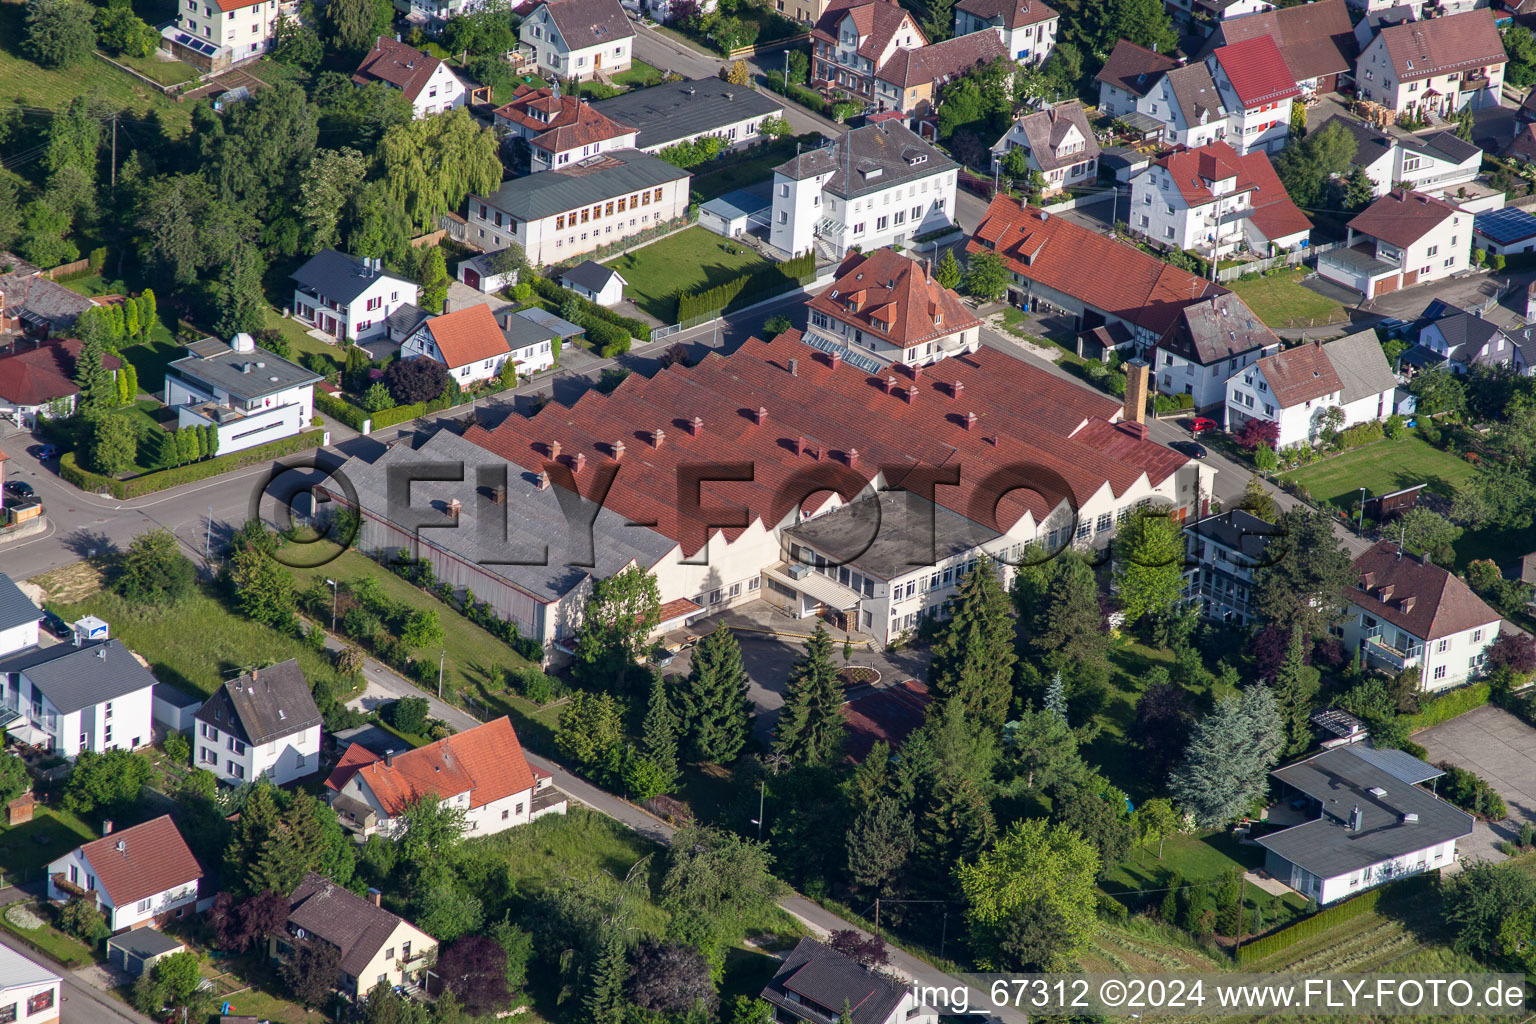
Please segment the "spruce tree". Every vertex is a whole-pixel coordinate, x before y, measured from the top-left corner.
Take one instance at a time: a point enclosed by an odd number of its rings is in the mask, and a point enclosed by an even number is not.
[[[582,1024],[622,1024],[625,1014],[624,986],[629,972],[625,947],[618,928],[610,928],[604,940],[604,945],[589,968],[581,1016]]]
[[[748,681],[742,662],[740,648],[733,632],[722,624],[693,648],[691,671],[682,684],[679,703],[683,719],[681,731],[685,737],[689,759],[724,764],[734,761],[750,738],[753,713],[747,694]]]
[[[844,738],[843,693],[831,656],[831,640],[824,623],[818,622],[815,632],[808,642],[804,653],[791,668],[784,703],[777,726],[774,744],[774,751],[786,756],[794,765],[819,765],[829,763],[839,752]]]
[[[643,723],[642,744],[643,752],[656,768],[656,782],[660,792],[668,792],[675,786],[678,775],[677,748],[677,720],[669,704],[664,679],[658,674],[653,674],[646,714]]]
[[[912,851],[913,835],[913,818],[902,812],[895,799],[886,795],[877,798],[857,816],[847,835],[847,854],[849,875],[856,884],[878,892],[899,877]]]
[[[1276,702],[1285,728],[1288,754],[1301,753],[1311,742],[1310,716],[1319,686],[1320,674],[1318,670],[1305,664],[1305,643],[1301,629],[1298,625],[1292,630],[1285,657],[1277,670],[1273,688]]]
[[[935,279],[942,287],[953,290],[959,288],[963,278],[962,272],[954,253],[953,248],[947,250],[935,271]]]
[[[1044,709],[1057,715],[1065,722],[1068,717],[1068,709],[1065,688],[1061,672],[1059,668],[1055,673],[1047,689],[1044,699]]]
[[[96,335],[84,342],[76,362],[75,382],[80,390],[79,402],[81,410],[88,414],[103,412],[117,405],[118,392],[117,383],[112,372],[103,366],[103,359],[107,349],[106,343]]]
[[[984,555],[961,582],[952,615],[933,651],[930,679],[940,697],[958,699],[974,719],[1000,729],[1004,722],[1012,696],[1013,668],[1017,658],[1014,648],[1014,626],[1011,602],[1000,581],[996,563]]]

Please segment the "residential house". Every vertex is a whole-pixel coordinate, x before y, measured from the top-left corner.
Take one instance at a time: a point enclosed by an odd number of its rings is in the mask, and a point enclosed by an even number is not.
[[[1343,593],[1347,615],[1340,633],[1347,652],[1360,651],[1364,665],[1394,675],[1412,666],[1420,669],[1420,689],[1431,693],[1464,683],[1480,675],[1487,649],[1498,636],[1502,621],[1500,614],[1488,606],[1457,575],[1431,562],[1428,555],[1412,557],[1391,541],[1382,540],[1355,560],[1356,585]]]
[[[194,912],[203,871],[169,814],[113,833],[110,821],[104,824],[104,836],[77,848],[48,864],[48,899],[63,903],[76,895],[92,899],[113,933],[183,918]]]
[[[1446,278],[1469,267],[1473,216],[1442,200],[1417,192],[1394,189],[1348,221],[1347,247],[1319,256],[1319,275],[1364,295],[1367,300],[1400,288]]]
[[[507,180],[493,194],[468,196],[468,237],[473,244],[495,250],[514,242],[522,246],[529,261],[536,266],[565,262],[687,216],[691,173],[650,155],[626,148],[590,157],[570,166]]]
[[[1353,33],[1356,55],[1368,45],[1385,26],[1402,24],[1416,20],[1422,16],[1423,0],[1395,0],[1390,6],[1376,6],[1356,22]]]
[[[804,152],[774,169],[770,245],[790,257],[815,249],[825,258],[841,260],[855,245],[867,253],[886,246],[907,244],[913,238],[952,227],[956,213],[957,165],[899,122],[884,121],[849,131],[821,148]]]
[[[470,95],[464,84],[444,61],[391,37],[380,35],[352,77],[353,82],[362,85],[372,82],[381,82],[388,87],[402,92],[412,107],[416,119],[468,105]]]
[[[151,743],[154,676],[116,639],[24,648],[0,659],[0,682],[3,686],[5,732],[20,743],[41,746],[72,761],[81,751],[136,750]]]
[[[1197,149],[1226,137],[1230,126],[1229,117],[1209,68],[1202,62],[1194,62],[1160,74],[1160,79],[1149,91],[1140,116],[1153,118],[1161,122],[1161,139],[1169,144]]]
[[[0,251],[0,342],[13,342],[13,335],[23,335],[36,340],[71,331],[80,315],[97,303],[49,279],[37,268],[7,252]]]
[[[578,96],[562,95],[558,83],[552,86],[535,89],[525,84],[519,85],[511,101],[495,110],[493,116],[495,127],[506,130],[510,136],[526,140],[530,150],[530,170],[536,172],[564,166],[607,151],[635,148],[639,130],[627,123],[621,123],[597,111]]]
[[[498,321],[509,352],[509,358],[521,379],[553,368],[558,358],[560,344],[563,338],[581,336],[581,327],[558,318],[541,309],[514,311],[505,310],[500,313]]]
[[[1503,209],[1475,213],[1473,222],[1474,248],[1480,248],[1489,256],[1536,252],[1536,216],[1521,208],[1510,207]]]
[[[812,29],[811,85],[830,91],[839,90],[874,107],[881,92],[876,82],[876,73],[901,50],[921,49],[929,44],[913,15],[894,0],[834,0]]]
[[[615,74],[629,70],[635,32],[619,0],[542,0],[519,25],[519,40],[532,51],[540,76],[568,79],[591,79],[600,74]]]
[[[61,997],[60,992],[61,978],[8,947],[0,947],[0,1019],[8,1019],[19,1024],[56,1024],[60,1019]]]
[[[993,168],[998,169],[1009,151],[1023,150],[1031,171],[1039,172],[1044,180],[1043,193],[1049,195],[1097,180],[1100,148],[1081,104],[1075,99],[1018,117],[1008,131],[992,148]]]
[[[1240,42],[1218,47],[1205,60],[1229,118],[1230,124],[1226,140],[1241,155],[1256,149],[1274,153],[1284,146],[1289,137],[1292,103],[1303,93],[1272,35],[1260,35]]]
[[[272,45],[278,20],[283,13],[281,0],[178,0],[175,23],[160,29],[161,45],[175,56],[203,70],[221,71],[232,65],[260,57]]]
[[[503,717],[424,746],[381,757],[355,744],[349,747],[326,783],[328,798],[346,825],[364,837],[378,832],[389,838],[405,831],[404,813],[415,799],[434,794],[446,805],[463,812],[467,835],[491,835],[550,813],[566,813],[567,798],[552,786],[552,776],[528,763],[508,717]]]
[[[1364,743],[1351,743],[1334,747],[1270,773],[1280,784],[1282,799],[1302,799],[1310,821],[1261,835],[1256,841],[1266,849],[1265,872],[1322,907],[1398,878],[1452,867],[1456,860],[1456,842],[1473,834],[1474,818],[1421,787],[1445,772],[1397,749],[1377,749]]]
[[[1386,360],[1373,328],[1323,344],[1319,341],[1305,343],[1265,357],[1231,375],[1226,383],[1226,427],[1235,431],[1252,418],[1277,424],[1276,448],[1314,444],[1328,424],[1330,410],[1339,409],[1343,419],[1333,426],[1340,430],[1363,422],[1381,421],[1394,413],[1397,379]]]
[[[980,322],[952,291],[937,283],[932,277],[930,261],[919,262],[884,247],[868,255],[852,253],[843,260],[832,283],[807,302],[809,324],[804,336],[805,343],[873,373],[884,373],[894,361],[907,366],[929,365],[953,356],[969,353],[980,345]]]
[[[815,939],[805,938],[787,955],[776,973],[759,995],[773,1007],[773,1019],[780,1024],[826,1024],[846,1011],[851,1024],[938,1024],[939,1010],[922,1004],[915,995],[917,987],[875,971]]]
[[[255,345],[251,335],[240,333],[228,344],[209,337],[188,346],[190,354],[169,364],[165,374],[165,403],[177,410],[179,427],[212,427],[217,431],[218,453],[226,454],[302,433],[309,428],[314,414],[313,388],[324,377]]]
[[[1099,109],[1104,115],[1123,119],[1138,113],[1153,116],[1151,93],[1164,74],[1180,66],[1179,60],[1121,39],[1117,43],[1095,77],[1099,84]]]
[[[1176,267],[1145,252],[1013,198],[1000,195],[993,200],[967,246],[967,252],[993,251],[1003,258],[1010,272],[1008,302],[1031,310],[1072,315],[1079,329],[1122,322],[1129,329],[1138,348],[1150,347],[1171,328],[1181,309],[1210,297],[1230,294],[1229,290]],[[1084,268],[1114,267],[1114,273],[1084,273]]]
[[[1400,117],[1423,119],[1429,112],[1445,118],[1464,108],[1478,109],[1499,104],[1507,58],[1491,10],[1484,8],[1458,14],[1384,27],[1361,52],[1355,64],[1355,80],[1359,97],[1385,106]]]
[[[1536,124],[1517,124],[1513,140],[1498,153],[1500,157],[1523,164],[1536,164]]]
[[[0,356],[0,414],[22,428],[34,428],[40,418],[66,417],[75,411],[80,390],[75,381],[76,362],[84,343],[75,337],[44,341],[30,349],[21,349],[21,342],[8,354]],[[115,374],[124,364],[119,356],[108,354],[102,357],[102,365]]]
[[[1042,0],[957,0],[954,11],[954,37],[991,29],[998,35],[1009,57],[1020,64],[1041,64],[1053,51],[1057,37],[1059,13]]]
[[[1198,32],[1211,30],[1219,22],[1274,9],[1274,5],[1266,0],[1164,0],[1164,8],[1178,21],[1190,25]]]
[[[630,91],[590,104],[591,110],[617,124],[638,126],[638,137],[631,144],[635,149],[654,155],[671,146],[694,142],[709,135],[721,139],[729,148],[755,144],[767,138],[759,131],[764,120],[783,117],[783,104],[774,93],[737,86],[713,77],[664,83]]]
[[[1228,16],[1219,21],[1199,55],[1203,59],[1219,48],[1268,37],[1275,42],[1294,81],[1305,97],[1336,92],[1340,75],[1351,75],[1356,48],[1352,21],[1346,0],[1314,0],[1306,3],[1238,16]]]
[[[1367,18],[1373,15],[1400,7],[1407,9],[1407,15],[1399,20],[1416,20],[1422,16],[1425,0],[1349,0],[1350,6],[1358,11],[1364,12]]]
[[[275,785],[287,785],[319,770],[322,719],[308,683],[295,658],[227,680],[195,713],[194,764],[213,772],[218,778],[236,785],[265,777]]]
[[[1265,552],[1276,527],[1242,509],[1232,509],[1191,523],[1185,527],[1188,557],[1186,564],[1184,598],[1197,607],[1206,619],[1245,627],[1257,618],[1252,596],[1255,569],[1266,564]]]
[[[1229,376],[1281,348],[1279,339],[1236,294],[1228,292],[1185,305],[1174,314],[1173,321],[1157,342],[1154,367],[1154,383],[1160,392],[1171,395],[1182,393],[1192,395],[1196,409],[1208,409],[1225,404]]]
[[[1476,367],[1507,367],[1522,375],[1529,374],[1536,363],[1536,330],[1529,326],[1506,329],[1476,313],[1470,312],[1440,300],[1434,300],[1419,319],[1428,321],[1419,331],[1417,344],[1402,354],[1402,364],[1415,370],[1443,364],[1456,374],[1466,374]]]
[[[1228,143],[1217,141],[1200,148],[1170,152],[1132,179],[1128,221],[1131,231],[1161,245],[1191,250],[1209,258],[1226,256],[1246,247],[1263,257],[1307,245],[1312,223],[1291,201],[1265,153],[1257,150],[1240,157]]]
[[[1006,57],[1005,46],[995,33],[974,33],[933,43],[916,49],[901,49],[877,71],[875,111],[896,111],[917,117],[926,117],[936,112],[941,88],[945,83],[970,71],[988,66]],[[1006,82],[1002,88],[1012,88]]]
[[[4,656],[29,647],[36,647],[39,643],[39,625],[43,613],[6,573],[0,571],[0,656]]]
[[[564,287],[604,307],[614,306],[623,300],[623,289],[629,284],[618,271],[589,260],[585,261],[561,273],[558,281]]]
[[[401,343],[401,359],[426,358],[443,364],[452,379],[464,388],[496,377],[511,354],[500,326],[488,305],[477,304],[427,319]]]
[[[423,972],[431,962],[438,941],[410,923],[380,907],[378,890],[371,890],[366,899],[315,873],[309,872],[288,899],[289,909],[283,933],[270,937],[268,951],[270,958],[281,961],[301,945],[322,943],[337,950],[339,962],[335,988],[350,1000],[362,999],[378,984],[415,991],[424,981]]]
[[[1356,142],[1356,151],[1350,162],[1362,169],[1373,185],[1372,196],[1377,199],[1399,186],[1443,198],[1451,198],[1457,189],[1474,181],[1480,172],[1483,151],[1459,138],[1449,130],[1420,135],[1389,135],[1352,118],[1334,115],[1313,130],[1318,133],[1337,126],[1350,134]]]
[[[353,257],[333,249],[325,249],[313,256],[290,276],[296,282],[293,311],[296,317],[339,339],[360,343],[384,333],[385,319],[402,305],[416,303],[419,289],[415,283],[383,271],[381,259]]]

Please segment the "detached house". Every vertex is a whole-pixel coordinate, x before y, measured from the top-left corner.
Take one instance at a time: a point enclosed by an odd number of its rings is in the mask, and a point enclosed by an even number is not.
[[[1478,147],[1459,138],[1451,130],[1419,135],[1388,135],[1355,119],[1334,115],[1313,131],[1320,132],[1338,126],[1355,138],[1356,151],[1350,163],[1362,169],[1373,185],[1373,197],[1379,198],[1398,186],[1443,198],[1475,180],[1480,171],[1483,152]]]
[[[97,303],[51,280],[36,267],[26,263],[8,252],[0,252],[0,307],[0,342],[11,342],[10,335],[22,335],[37,339],[46,339],[51,335],[70,332],[80,315]]]
[[[1384,539],[1354,561],[1357,583],[1342,593],[1347,606],[1341,636],[1347,651],[1360,651],[1366,665],[1393,675],[1413,666],[1420,668],[1420,689],[1432,693],[1464,682],[1479,675],[1488,647],[1496,638],[1503,622],[1500,614],[1489,607],[1458,577],[1423,556],[1408,555],[1396,544]]]
[[[417,119],[467,105],[469,91],[444,61],[395,39],[381,35],[351,78],[359,85],[377,81],[402,92],[411,105]]]
[[[0,660],[0,684],[3,688],[4,709],[0,717],[7,734],[24,744],[41,746],[62,757],[73,760],[81,751],[135,750],[151,743],[155,678],[119,641],[110,639],[24,648]]]
[[[210,337],[187,346],[191,354],[169,364],[165,374],[165,402],[177,410],[179,427],[208,426],[216,429],[219,453],[229,453],[302,433],[310,424],[314,415],[313,386],[323,380],[322,376],[257,346],[249,334],[240,333],[228,345]]]
[[[997,169],[1008,152],[1017,148],[1026,154],[1030,170],[1040,172],[1045,180],[1044,194],[1051,194],[1096,181],[1100,148],[1080,102],[1071,100],[1040,111],[1025,114],[1017,119],[1006,134],[992,147],[993,167]]]
[[[1099,109],[1110,117],[1125,119],[1138,113],[1156,118],[1158,113],[1152,106],[1159,101],[1149,97],[1164,74],[1180,66],[1179,60],[1121,39],[1117,43],[1095,77],[1099,84]],[[1133,123],[1138,130],[1146,129]]]
[[[1274,153],[1284,146],[1289,136],[1292,103],[1302,92],[1274,38],[1264,35],[1216,48],[1205,62],[1231,120],[1227,140],[1240,155],[1256,149]]]
[[[1399,116],[1421,118],[1430,112],[1445,118],[1464,108],[1478,109],[1499,104],[1507,58],[1491,9],[1483,8],[1449,16],[1385,26],[1361,52],[1355,64],[1355,82],[1360,97],[1384,105]]]
[[[1448,277],[1468,267],[1473,237],[1473,216],[1444,201],[1416,192],[1397,189],[1377,200],[1348,222],[1347,247],[1320,256],[1318,267],[1320,276],[1363,294],[1367,299],[1398,289]]]
[[[568,79],[589,79],[601,74],[616,74],[629,69],[635,31],[618,0],[543,0],[527,15],[519,26],[520,41],[533,52],[540,75]]]
[[[238,63],[258,57],[270,47],[282,8],[281,0],[180,0],[177,6],[176,21],[160,30],[162,45],[175,56],[205,71],[218,71]]]
[[[268,951],[272,960],[284,959],[300,946],[322,943],[336,949],[339,959],[335,988],[353,1001],[364,997],[379,983],[414,990],[424,982],[423,972],[431,963],[437,940],[379,905],[378,890],[372,890],[366,899],[311,871],[288,898],[289,912],[283,934],[270,937]]]
[[[383,271],[381,259],[355,257],[327,248],[312,257],[290,276],[296,283],[293,312],[296,317],[341,340],[363,342],[384,333],[386,318],[401,306],[416,303],[419,291],[416,284]]]
[[[77,360],[84,343],[75,337],[45,341],[33,347],[0,355],[0,415],[25,428],[34,427],[39,419],[68,416],[75,411],[80,387],[75,382]],[[124,364],[119,356],[107,354],[102,356],[102,366],[115,374]]]
[[[0,1018],[23,1024],[56,1024],[60,1019],[60,977],[7,947],[0,947]]]
[[[1298,5],[1228,17],[1218,22],[1200,55],[1203,59],[1216,49],[1258,38],[1270,38],[1275,42],[1296,84],[1306,96],[1336,92],[1339,76],[1351,74],[1356,47],[1347,0],[1314,0]]]
[[[998,35],[1008,56],[1020,64],[1041,64],[1055,48],[1060,14],[1042,0],[958,0],[955,6],[953,32],[955,36],[990,30]]]
[[[203,871],[168,814],[145,823],[113,833],[109,822],[104,827],[107,834],[57,859],[48,865],[48,899],[63,903],[76,895],[93,899],[113,932],[167,922],[194,913]]]
[[[638,129],[600,113],[578,97],[562,95],[557,85],[536,89],[520,84],[511,101],[494,111],[494,124],[514,137],[526,140],[530,149],[530,169],[534,172],[561,167],[607,151],[635,148]]]
[[[1255,568],[1265,564],[1265,552],[1276,529],[1274,525],[1241,509],[1234,509],[1192,522],[1185,528],[1188,556],[1184,594],[1186,601],[1196,605],[1205,618],[1246,627],[1255,618],[1257,612],[1252,603],[1253,572]]]
[[[1528,374],[1536,353],[1536,329],[1528,326],[1507,331],[1486,318],[1435,299],[1422,315],[1431,321],[1420,330],[1417,344],[1403,353],[1401,359],[1405,367],[1421,368],[1444,365],[1456,374],[1465,374],[1475,367],[1508,367],[1520,374]]]
[[[1228,292],[1186,305],[1174,314],[1173,322],[1157,342],[1153,371],[1156,390],[1171,395],[1182,393],[1191,395],[1198,410],[1221,405],[1226,401],[1227,381],[1230,375],[1281,348],[1280,340],[1236,294]]]
[[[912,14],[893,0],[834,0],[812,30],[811,84],[821,89],[840,90],[871,105],[875,104],[880,90],[876,84],[876,73],[901,50],[913,50],[927,46],[928,42]]]
[[[815,940],[802,939],[785,958],[782,965],[759,996],[774,1007],[773,1018],[779,1024],[826,1024],[837,1019],[846,1006],[852,1024],[938,1024],[939,1011],[923,1005],[914,995],[914,988],[877,972]]]
[[[509,718],[503,717],[422,747],[380,757],[356,744],[349,746],[326,783],[328,799],[341,817],[343,825],[365,837],[377,833],[390,837],[403,830],[402,814],[413,800],[435,794],[445,804],[465,812],[465,831],[472,835],[491,835],[550,813],[566,813],[566,797],[553,787],[551,775],[528,764]]]
[[[1381,420],[1395,412],[1394,392],[1398,383],[1384,356],[1374,330],[1365,330],[1328,343],[1305,343],[1268,356],[1233,374],[1227,381],[1226,406],[1227,430],[1235,430],[1251,418],[1278,424],[1277,448],[1314,443],[1325,425],[1329,409],[1337,408],[1344,414],[1340,429],[1361,423]]]
[[[926,366],[952,356],[969,353],[979,346],[980,322],[953,292],[932,279],[930,264],[910,259],[889,248],[881,248],[866,256],[855,252],[843,261],[832,284],[808,301],[809,325],[803,339],[805,343],[875,374],[885,372],[894,361],[909,366]]]
[[[507,341],[489,306],[478,304],[427,320],[401,343],[401,359],[423,357],[442,363],[454,381],[465,387],[496,377],[511,354]]]
[[[38,646],[39,641],[39,625],[43,613],[7,574],[0,572],[0,657],[25,648]],[[0,482],[3,482],[3,472],[0,472]]]
[[[1152,117],[1162,122],[1162,139],[1175,146],[1185,146],[1196,149],[1226,138],[1230,124],[1227,110],[1209,69],[1204,62],[1196,62],[1164,72],[1143,104],[1147,112],[1142,115]]]
[[[195,713],[194,764],[211,771],[222,780],[235,784],[266,778],[279,787],[312,774],[319,770],[322,717],[312,697],[310,686],[295,658],[227,681]]]
[[[1206,256],[1227,256],[1245,246],[1261,256],[1287,251],[1308,244],[1312,224],[1290,199],[1265,153],[1256,151],[1240,157],[1226,142],[1214,142],[1198,149],[1171,152],[1131,179],[1130,230],[1160,244],[1192,250]]]

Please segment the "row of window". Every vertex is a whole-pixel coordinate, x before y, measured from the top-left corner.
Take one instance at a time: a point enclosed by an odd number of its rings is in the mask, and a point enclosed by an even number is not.
[[[609,217],[626,212],[626,209],[635,209],[662,201],[663,189],[659,187],[650,191],[601,203],[567,214],[557,215],[555,226],[556,230],[563,230],[568,226],[575,227],[577,223],[584,224],[605,216]],[[501,223],[501,213],[497,212],[496,222],[499,227]],[[485,216],[485,209],[482,205],[481,212],[482,220]],[[511,226],[515,232],[515,223]]]

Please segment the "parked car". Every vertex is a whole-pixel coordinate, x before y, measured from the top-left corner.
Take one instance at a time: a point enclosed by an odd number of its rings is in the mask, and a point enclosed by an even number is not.
[[[1218,425],[1214,420],[1207,417],[1196,417],[1190,422],[1189,427],[1192,435],[1197,437],[1209,431],[1213,431],[1218,429]]]
[[[60,616],[53,612],[49,611],[44,613],[40,623],[42,629],[57,638],[63,640],[69,640],[73,632]]]
[[[1196,459],[1203,459],[1207,457],[1208,451],[1204,446],[1196,442],[1188,441],[1177,441],[1170,444],[1171,448],[1188,457]]]
[[[675,652],[664,648],[656,648],[649,655],[649,662],[654,666],[660,668],[664,668],[670,665],[674,661],[676,656]]]
[[[35,455],[40,461],[44,461],[58,458],[61,454],[61,448],[51,444],[47,444],[40,447]]]
[[[35,492],[31,485],[23,481],[16,480],[14,481],[7,481],[4,486],[5,493],[19,498],[32,498]]]

